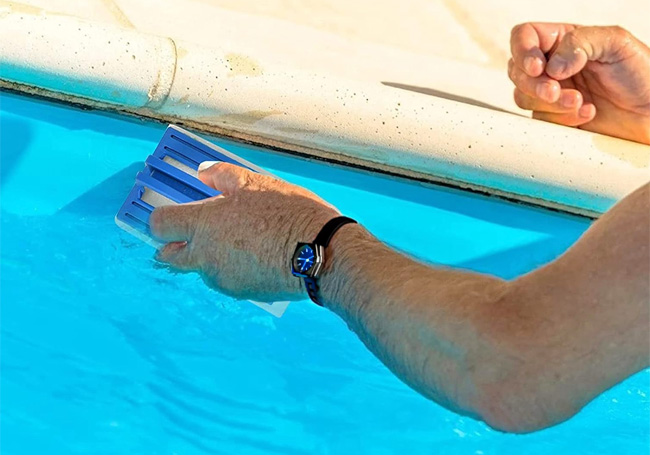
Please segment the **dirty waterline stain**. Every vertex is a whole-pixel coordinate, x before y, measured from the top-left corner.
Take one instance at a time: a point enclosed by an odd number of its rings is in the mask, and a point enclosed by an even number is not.
[[[280,127],[275,129],[278,130],[276,131],[292,134],[316,134],[320,132],[318,130],[306,129],[290,127]]]
[[[626,144],[622,146],[619,139],[600,135],[594,135],[592,140],[594,145],[598,150],[619,160],[624,161],[637,168],[650,168],[650,147],[645,145],[634,143]]]
[[[251,125],[267,117],[274,115],[282,115],[283,111],[268,111],[254,110],[241,113],[226,114],[214,117],[211,119],[221,122],[230,124]]]
[[[231,76],[261,76],[263,72],[262,69],[256,61],[249,57],[244,55],[234,53],[230,53],[225,56],[231,70],[228,75]]]

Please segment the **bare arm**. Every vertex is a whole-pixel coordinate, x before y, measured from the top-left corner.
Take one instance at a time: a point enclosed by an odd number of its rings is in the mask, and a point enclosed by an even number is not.
[[[510,283],[481,274],[426,266],[383,245],[360,226],[347,225],[338,232],[326,254],[325,269],[321,278],[322,296],[327,307],[339,314],[369,348],[396,374],[419,392],[449,408],[483,419],[498,429],[521,432],[538,429],[567,419],[598,394],[649,364],[649,237],[650,197],[648,184],[631,195],[602,217],[569,252],[553,263]],[[336,211],[313,194],[302,188],[223,163],[201,170],[198,177],[225,195],[199,204],[161,207],[151,215],[152,232],[168,243],[157,256],[180,269],[199,271],[209,285],[240,298],[267,301],[306,298],[300,280],[290,275],[289,262],[298,241],[310,241]]]
[[[556,261],[512,282],[470,272],[429,267],[418,263],[388,248],[359,226],[346,226],[337,234],[327,257],[333,258],[322,278],[322,290],[327,306],[341,316],[374,354],[378,356],[395,374],[424,395],[452,409],[483,419],[492,426],[509,431],[524,432],[548,426],[569,418],[600,393],[649,364],[650,254],[650,194],[648,184],[629,196],[594,224],[570,250]]]

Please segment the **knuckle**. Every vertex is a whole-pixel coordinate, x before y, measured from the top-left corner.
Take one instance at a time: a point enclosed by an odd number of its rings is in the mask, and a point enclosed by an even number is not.
[[[237,175],[239,169],[236,165],[229,163],[225,163],[225,162],[218,166],[219,167],[215,170],[220,176],[224,176]]]
[[[215,173],[219,175],[229,175],[237,173],[239,167],[231,163],[223,162],[222,162],[215,166]]]
[[[249,182],[249,171],[246,170],[236,165],[228,163],[225,163],[217,169],[218,174],[215,179],[223,182],[228,186],[238,189],[246,186]]]
[[[514,64],[508,69],[508,76],[512,82],[516,85],[521,85],[522,80],[521,79],[521,74]]]
[[[576,49],[582,49],[584,46],[583,40],[582,38],[584,29],[575,29],[566,33],[562,41],[562,44],[570,48],[575,52]]]
[[[218,170],[231,170],[236,169],[239,167],[232,163],[226,162],[221,162],[217,167]]]
[[[251,176],[255,174],[250,174],[247,172],[239,172],[235,177],[235,183],[238,188],[243,189],[249,187],[253,184],[255,180],[255,179]]]
[[[519,107],[523,109],[529,109],[529,104],[527,99],[524,95],[520,90],[515,90],[514,93],[514,100],[518,107]]]
[[[631,35],[629,31],[623,27],[618,25],[614,25],[616,26],[611,26],[607,27],[608,30],[612,37],[613,37],[618,40],[623,41],[627,40],[629,39]]]
[[[567,43],[574,43],[580,38],[578,38],[579,30],[582,30],[580,29],[575,29],[567,32],[564,36],[563,41]]]
[[[517,36],[521,31],[523,28],[529,25],[529,23],[522,23],[515,25],[511,30],[511,38],[513,38]]]

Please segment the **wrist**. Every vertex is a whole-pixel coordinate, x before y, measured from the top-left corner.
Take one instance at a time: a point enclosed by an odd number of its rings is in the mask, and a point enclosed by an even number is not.
[[[362,261],[372,256],[371,248],[376,239],[362,226],[358,224],[349,224],[340,228],[328,246],[325,251],[325,258],[319,279],[320,289],[320,297],[324,306],[336,312],[349,300],[348,296],[354,293],[351,286],[351,277],[363,267]]]
[[[339,215],[337,211],[329,207],[322,205],[318,210],[314,210],[314,207],[307,207],[303,210],[295,210],[292,219],[286,240],[282,248],[282,255],[283,259],[282,264],[283,270],[287,273],[286,278],[292,293],[295,293],[295,299],[302,299],[306,293],[306,288],[303,279],[299,279],[291,273],[291,266],[296,247],[300,243],[308,243],[312,242],[325,224],[331,219]]]

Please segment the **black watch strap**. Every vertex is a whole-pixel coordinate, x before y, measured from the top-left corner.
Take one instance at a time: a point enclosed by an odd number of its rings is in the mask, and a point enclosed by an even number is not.
[[[325,224],[313,242],[314,244],[323,246],[323,248],[326,248],[336,232],[343,226],[350,223],[357,223],[354,219],[347,217],[343,216],[339,216],[332,219]]]
[[[319,306],[323,306],[321,302],[319,301],[318,296],[319,287],[316,279],[311,277],[304,277],[304,281],[307,292],[311,300]]]
[[[319,246],[323,246],[323,252],[329,244],[335,233],[343,226],[350,223],[356,223],[356,221],[351,218],[343,216],[339,216],[332,219],[326,223],[316,237],[313,243]],[[306,289],[311,300],[318,305],[322,307],[322,303],[319,300],[318,295],[319,287],[317,277],[305,277],[304,281]]]

